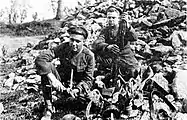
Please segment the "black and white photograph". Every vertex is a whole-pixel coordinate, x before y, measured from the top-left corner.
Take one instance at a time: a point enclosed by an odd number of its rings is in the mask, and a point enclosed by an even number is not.
[[[187,120],[187,0],[1,0],[0,3],[0,120]]]

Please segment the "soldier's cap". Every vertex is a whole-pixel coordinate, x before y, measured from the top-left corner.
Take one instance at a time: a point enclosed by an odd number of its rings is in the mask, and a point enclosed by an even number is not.
[[[78,26],[74,26],[72,27],[71,27],[66,31],[70,34],[75,34],[82,35],[86,40],[88,36],[88,31],[83,27],[78,27],[80,26],[76,27]]]
[[[117,9],[115,10],[119,11],[120,15],[121,14],[123,13],[121,8],[113,5],[109,6],[106,10],[106,14],[111,8]]]

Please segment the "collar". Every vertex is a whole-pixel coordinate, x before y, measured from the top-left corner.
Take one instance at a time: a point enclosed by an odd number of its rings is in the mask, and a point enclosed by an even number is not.
[[[82,54],[83,49],[84,45],[79,52],[72,57],[75,58],[79,56],[80,54],[81,52]]]

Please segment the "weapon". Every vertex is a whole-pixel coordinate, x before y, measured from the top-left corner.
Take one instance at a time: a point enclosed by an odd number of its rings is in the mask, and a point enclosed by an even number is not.
[[[126,6],[127,0],[124,0],[123,12],[127,11],[126,10]]]
[[[75,97],[72,92],[73,84],[73,69],[71,69],[71,75],[69,88],[66,89],[67,93],[68,92],[74,99]]]
[[[120,39],[117,41],[120,41],[119,47],[121,51],[124,47],[124,45],[128,44],[126,43],[128,42],[124,40],[124,36],[126,32],[127,28],[127,21],[123,19],[124,12],[126,11],[126,6],[127,0],[124,0],[124,4],[122,14],[121,19],[119,23],[119,37],[116,39]]]
[[[71,69],[71,73],[70,84],[70,89],[74,88],[73,87],[73,69]]]

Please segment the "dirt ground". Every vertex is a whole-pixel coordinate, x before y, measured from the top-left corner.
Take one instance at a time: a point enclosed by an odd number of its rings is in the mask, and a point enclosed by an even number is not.
[[[31,43],[32,45],[36,45],[39,41],[44,39],[45,36],[37,36],[25,37],[21,37],[9,36],[0,34],[0,57],[2,57],[2,47],[5,46],[7,50],[8,54],[16,50],[20,47],[26,46],[28,44],[26,43]],[[3,87],[2,86],[2,81],[4,80],[4,76],[5,74],[0,72],[0,99],[2,100],[8,92],[8,89],[7,89]],[[0,120],[8,119],[10,118],[7,116],[13,117],[9,119],[11,119],[15,117],[17,116],[13,116],[16,114],[7,114],[5,115],[0,115]],[[0,68],[1,66],[2,68],[2,63],[0,63]],[[0,69],[1,71],[1,68]]]
[[[35,45],[41,40],[45,38],[45,36],[37,36],[21,37],[17,37],[13,36],[1,35],[0,33],[0,49],[3,47],[4,44],[8,51],[8,53],[10,53],[20,47],[26,46],[28,44],[26,43],[30,43],[34,45]],[[2,51],[0,50],[0,56],[2,56]]]

